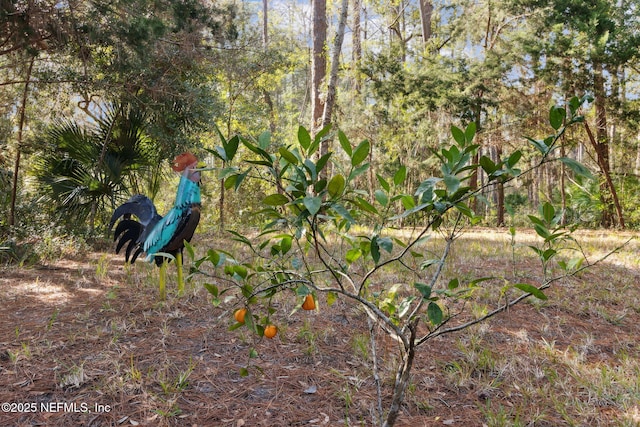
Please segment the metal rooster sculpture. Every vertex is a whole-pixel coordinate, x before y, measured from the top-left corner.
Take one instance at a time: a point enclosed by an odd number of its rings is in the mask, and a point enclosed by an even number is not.
[[[141,252],[146,254],[145,261],[150,262],[154,261],[160,268],[159,292],[161,301],[166,298],[166,263],[171,259],[163,254],[169,254],[175,258],[177,269],[178,292],[183,293],[184,283],[182,267],[182,251],[184,247],[184,241],[190,241],[199,222],[201,202],[200,189],[200,171],[197,167],[198,159],[192,154],[187,152],[177,156],[172,165],[172,169],[181,174],[175,202],[173,208],[163,217],[159,215],[152,201],[144,195],[135,195],[116,209],[112,216],[109,226],[110,231],[116,221],[122,217],[117,226],[114,233],[114,241],[117,241],[116,254],[126,245],[125,258],[126,262],[133,264]],[[131,218],[135,216],[137,220]]]

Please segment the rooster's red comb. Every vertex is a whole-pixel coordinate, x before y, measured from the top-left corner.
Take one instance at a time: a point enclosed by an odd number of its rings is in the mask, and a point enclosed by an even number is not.
[[[186,152],[176,156],[171,166],[174,171],[178,172],[182,172],[188,166],[194,163],[197,163],[198,160],[192,153]]]

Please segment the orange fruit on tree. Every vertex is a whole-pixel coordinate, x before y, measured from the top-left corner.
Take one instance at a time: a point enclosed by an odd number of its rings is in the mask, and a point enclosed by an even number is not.
[[[277,330],[278,330],[276,326],[272,324],[268,324],[264,329],[264,336],[271,339],[272,338],[277,334]]]
[[[314,310],[316,307],[314,299],[312,295],[308,294],[305,298],[304,303],[303,301],[302,308],[305,310]]]
[[[234,312],[234,317],[237,322],[243,324],[245,323],[245,316],[247,312],[247,310],[246,308],[242,308],[237,310]]]

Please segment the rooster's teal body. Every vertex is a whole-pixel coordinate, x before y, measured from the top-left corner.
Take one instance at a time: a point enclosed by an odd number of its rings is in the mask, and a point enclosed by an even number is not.
[[[155,261],[161,268],[160,284],[161,298],[164,298],[164,286],[165,264],[167,257],[163,254],[169,254],[176,259],[178,266],[178,283],[180,291],[183,285],[181,260],[185,241],[189,242],[193,236],[200,219],[201,198],[200,193],[200,172],[196,170],[197,160],[192,154],[186,153],[177,157],[174,163],[173,169],[182,172],[174,206],[164,217],[159,215],[152,201],[144,195],[135,195],[115,210],[110,222],[110,230],[117,220],[122,218],[115,229],[114,238],[117,242],[116,253],[126,246],[125,255],[126,262],[134,263],[141,253],[146,254],[145,260],[149,262]]]

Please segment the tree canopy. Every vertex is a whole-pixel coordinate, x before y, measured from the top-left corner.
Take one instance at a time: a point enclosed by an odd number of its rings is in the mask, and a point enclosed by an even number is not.
[[[300,125],[309,125],[327,101],[331,117],[324,119],[352,137],[369,139],[372,170],[361,179],[364,188],[380,173],[403,164],[418,173],[406,185],[426,177],[436,165],[432,154],[447,138],[450,125],[476,124],[480,148],[478,154],[498,163],[503,150],[522,147],[525,161],[533,152],[525,137],[536,137],[551,105],[576,96],[591,95],[584,126],[572,129],[550,156],[571,158],[586,164],[595,178],[587,182],[564,164],[542,164],[535,178],[522,179],[506,193],[499,187],[488,190],[473,203],[487,223],[504,223],[505,208],[515,220],[545,200],[559,201],[565,213],[592,226],[639,226],[640,214],[633,201],[640,171],[638,92],[640,27],[637,0],[584,2],[574,1],[403,1],[390,3],[367,1],[324,5],[324,1],[313,2],[317,9],[298,2],[247,3],[158,0],[35,2],[4,0],[0,14],[0,138],[3,150],[0,158],[3,212],[20,208],[42,197],[44,189],[31,184],[30,174],[43,181],[43,161],[75,156],[52,143],[51,136],[64,124],[89,135],[109,120],[115,125],[128,117],[125,112],[136,111],[145,120],[140,129],[157,165],[187,147],[204,153],[218,142],[218,128],[225,138],[271,131],[271,144],[284,145]],[[112,201],[145,187],[155,194],[162,176],[152,173],[139,175],[146,182],[119,186]],[[100,130],[103,139],[86,143],[114,149],[116,126]],[[482,172],[470,179],[473,186],[480,186],[488,177]],[[322,67],[328,77],[312,81],[319,71],[311,66]],[[325,141],[330,152],[335,141],[335,131]],[[326,35],[314,31],[326,23]]]

